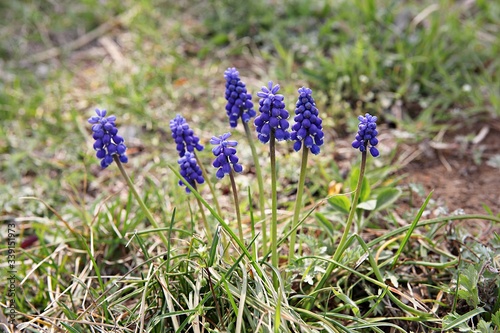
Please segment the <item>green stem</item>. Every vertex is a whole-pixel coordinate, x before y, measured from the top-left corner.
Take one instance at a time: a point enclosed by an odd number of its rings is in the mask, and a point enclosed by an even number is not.
[[[362,155],[360,171],[353,201],[352,201],[346,225],[343,234],[339,243],[332,257],[333,261],[337,262],[341,256],[344,250],[353,221],[353,218],[355,213],[361,190],[366,165],[367,153],[365,150]],[[329,278],[333,270],[336,266],[334,262],[330,262],[322,278],[319,283],[315,287],[313,293],[321,289]],[[310,310],[315,300],[312,300],[307,307]]]
[[[279,270],[279,261],[277,249],[278,244],[277,243],[277,182],[276,165],[275,142],[275,134],[271,131],[270,138],[270,149],[271,171],[271,178],[272,200],[272,205],[271,212],[272,210],[271,227],[271,248],[272,252],[271,257],[272,265],[276,270],[277,273]],[[278,288],[279,278],[275,275],[273,275],[273,283],[276,289]]]
[[[114,154],[113,157],[122,175],[125,179],[128,185],[134,196],[143,210],[147,218],[154,228],[160,229],[160,227],[138,193],[132,181],[124,169],[123,165],[119,159],[118,155]],[[158,233],[163,242],[166,247],[168,247],[169,242],[160,230]]]
[[[200,200],[196,197],[197,202],[201,213],[204,225],[206,232],[208,244],[212,242],[212,234],[210,226],[207,219],[206,215],[204,211],[204,208]],[[196,182],[193,187],[197,190]]]
[[[288,265],[290,265],[295,255],[295,246],[297,230],[296,230],[299,219],[300,212],[302,207],[302,197],[304,189],[305,177],[307,167],[307,163],[309,148],[303,147],[302,154],[302,159],[298,186],[294,210],[294,214],[291,229],[292,227],[292,231],[290,239],[289,248],[289,252]]]
[[[247,248],[234,232],[230,226],[226,223],[222,217],[218,215],[211,205],[205,200],[201,196],[180,174],[173,166],[169,165],[168,166],[170,169],[193,193],[202,203],[212,215],[220,224],[224,230],[225,230],[238,246],[242,253],[249,259],[250,259],[250,263],[257,273],[261,279],[264,275],[261,266],[257,262],[252,260],[252,255]]]
[[[259,205],[261,217],[262,225],[262,252],[267,254],[267,226],[265,212],[265,205],[264,186],[259,159],[254,143],[249,126],[247,122],[243,122],[244,127],[248,142],[249,146],[250,146],[254,162],[255,171],[258,183],[259,191]]]
[[[234,177],[234,172],[232,169],[229,174],[231,183],[234,202],[235,207],[238,226],[238,229],[241,242],[243,243],[244,241],[243,231],[242,226],[240,209],[238,196],[237,191],[237,189]]]
[[[202,171],[202,174],[209,188],[212,195],[213,201],[216,207],[217,213],[221,216],[223,216],[221,210],[220,206],[218,202],[212,182],[211,182],[208,174],[204,166],[200,161],[196,153],[194,153],[194,155],[196,159],[198,165]]]
[[[365,171],[367,155],[366,151],[362,152],[362,157],[360,171],[356,188],[355,194],[350,210],[348,218],[343,235],[342,236],[339,244],[334,253],[333,258],[334,261],[338,261],[344,249],[343,248],[347,240],[353,221],[354,214],[355,214],[361,190]]]

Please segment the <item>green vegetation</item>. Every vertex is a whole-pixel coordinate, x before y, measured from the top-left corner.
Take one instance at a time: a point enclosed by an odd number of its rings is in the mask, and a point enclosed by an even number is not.
[[[500,116],[500,3],[493,1],[313,1],[190,1],[146,0],[24,1],[0,1],[0,213],[2,238],[7,239],[9,225],[14,225],[16,245],[16,321],[24,331],[117,332],[422,332],[435,331],[496,332],[500,329],[500,237],[494,232],[488,241],[480,242],[464,222],[499,224],[500,214],[485,205],[485,215],[446,214],[430,218],[428,213],[444,208],[427,193],[419,193],[418,185],[399,186],[402,177],[396,160],[398,141],[385,150],[377,160],[369,157],[350,231],[342,254],[336,251],[345,228],[360,173],[360,156],[352,149],[343,154],[345,165],[334,159],[340,146],[345,152],[356,131],[356,116],[368,112],[378,116],[381,134],[391,125],[406,130],[415,141],[433,136],[443,128]],[[280,84],[289,111],[293,114],[297,88],[308,85],[313,91],[327,137],[320,155],[309,158],[297,235],[295,260],[286,265],[301,159],[289,143],[277,143],[277,225],[280,273],[276,289],[270,253],[263,251],[258,190],[251,153],[242,127],[232,131],[245,172],[235,176],[245,237],[243,244],[234,233],[236,226],[229,182],[216,182],[209,139],[230,130],[225,111],[223,70],[237,67],[257,107],[256,92],[270,80]],[[128,146],[129,163],[124,166],[160,228],[151,225],[115,164],[102,171],[94,154],[88,120],[97,106],[117,116],[119,129]],[[179,112],[188,120],[206,148],[198,156],[208,170],[224,216],[217,213],[208,186],[199,186],[199,194],[188,194],[178,184],[177,155],[168,124]],[[258,144],[267,195],[268,226],[271,221],[269,146]],[[8,242],[0,243],[2,280],[8,269]],[[199,207],[203,207],[213,233],[209,243]],[[6,312],[10,300],[8,288],[2,290],[1,309]],[[38,240],[32,245],[25,243],[34,235]]]

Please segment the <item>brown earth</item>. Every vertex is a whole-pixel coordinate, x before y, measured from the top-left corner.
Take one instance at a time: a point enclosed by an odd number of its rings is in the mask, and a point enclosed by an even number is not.
[[[436,203],[428,218],[437,217],[435,207],[444,207],[444,214],[488,214],[485,205],[495,215],[500,213],[500,168],[489,165],[488,161],[494,156],[500,154],[500,120],[487,123],[464,124],[458,132],[450,133],[444,133],[441,140],[430,140],[419,145],[410,155],[417,156],[402,168],[401,173],[407,175],[402,184],[421,184],[424,189],[423,195],[427,195],[430,191],[434,190],[432,198]],[[500,225],[482,219],[478,220],[455,221],[465,227],[480,241],[488,241],[493,236],[493,232],[500,233]],[[420,198],[411,206],[418,208],[424,198]]]
[[[451,212],[462,208],[466,214],[481,213],[486,213],[483,205],[487,206],[495,213],[500,213],[500,169],[489,165],[487,161],[495,155],[500,154],[500,120],[486,124],[478,123],[464,126],[460,133],[444,134],[442,142],[429,141],[419,145],[420,156],[409,163],[401,170],[409,176],[403,182],[408,183],[421,183],[427,191],[434,190],[433,198],[442,202]]]

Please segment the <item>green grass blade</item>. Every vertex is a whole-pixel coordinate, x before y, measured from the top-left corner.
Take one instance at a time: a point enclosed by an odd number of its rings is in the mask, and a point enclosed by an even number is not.
[[[241,293],[238,310],[237,314],[236,327],[236,333],[240,333],[242,331],[243,325],[243,317],[244,311],[246,307],[245,301],[247,296],[248,278],[248,274],[243,264],[241,262],[240,265],[242,273],[242,282]]]
[[[452,329],[467,321],[481,313],[485,312],[485,309],[481,307],[474,309],[458,317],[454,320],[448,324],[443,326],[442,331],[447,331]]]
[[[391,269],[393,269],[398,261],[399,257],[409,240],[419,221],[426,207],[432,196],[433,192],[432,190],[427,197],[423,204],[419,210],[415,218],[411,224],[402,242],[397,251],[392,264]]]

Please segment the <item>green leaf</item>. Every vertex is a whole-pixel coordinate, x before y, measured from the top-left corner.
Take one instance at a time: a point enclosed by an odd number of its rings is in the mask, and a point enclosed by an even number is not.
[[[368,177],[364,177],[362,183],[359,201],[362,202],[366,201],[369,197],[371,192],[371,189],[370,184],[367,178]]]
[[[371,192],[370,184],[366,176],[365,176],[362,183],[361,188],[360,194],[358,202],[362,202],[367,201],[369,197]],[[359,167],[355,167],[352,171],[350,177],[350,187],[351,191],[355,191],[360,173],[360,171]]]
[[[359,177],[360,171],[359,166],[358,168],[357,166],[352,168],[349,178],[350,191],[355,191],[357,183]]]
[[[370,185],[370,181],[365,177],[367,176],[363,177],[363,183],[361,183],[361,191],[359,194],[359,201],[357,202],[363,202],[367,200],[370,196],[371,190]],[[358,183],[359,174],[359,170],[358,168],[353,171],[353,172],[351,176],[351,190],[354,191],[356,190],[356,186]]]
[[[344,195],[338,195],[340,196],[335,196],[328,199],[328,201],[334,210],[345,214],[349,214],[349,212],[351,204],[350,200]]]
[[[485,312],[484,308],[479,307],[462,315],[457,317],[453,320],[443,325],[442,330],[445,331],[450,330],[468,321],[472,318],[481,313]]]
[[[222,245],[219,244],[220,231],[218,227],[213,237],[212,244],[210,249],[209,258],[207,263],[207,267],[213,267],[216,258],[217,252],[218,247]]]
[[[468,267],[459,274],[458,282],[459,286],[459,290],[457,291],[457,295],[460,299],[464,299],[469,306],[476,307],[480,302],[477,285],[479,277],[479,273],[477,269],[473,265],[469,265]]]
[[[370,211],[375,209],[377,204],[377,201],[375,200],[367,200],[369,201],[362,202],[357,205],[357,208],[360,209],[366,210]]]
[[[341,291],[343,290],[337,290],[336,288],[332,288],[333,293],[349,307],[352,311],[355,316],[358,317],[360,316],[360,310],[356,303],[348,296]]]
[[[382,210],[386,208],[387,208],[399,198],[402,193],[401,189],[397,188],[389,188],[382,190],[378,195],[376,201],[377,201],[376,210]]]
[[[490,322],[487,322],[482,319],[481,319],[477,325],[478,330],[483,333],[492,333],[494,332]]]
[[[406,234],[395,256],[392,264],[392,268],[394,268],[398,260],[398,259],[404,248],[408,242],[422,215],[426,207],[432,196],[433,192],[434,191],[431,191],[422,205],[417,214]]]
[[[61,322],[61,325],[65,327],[69,332],[75,333],[79,333],[80,331],[77,329],[71,326],[70,325],[63,322]]]
[[[491,316],[491,322],[498,328],[500,328],[500,309],[499,311],[495,311],[497,312]]]
[[[329,236],[333,236],[334,229],[333,228],[332,222],[325,217],[324,214],[318,212],[318,213],[315,214],[315,216],[321,225],[322,225],[329,235]]]
[[[215,43],[214,44],[219,46],[227,44],[229,41],[228,34],[224,33],[219,33],[217,34],[211,38],[211,42]]]

